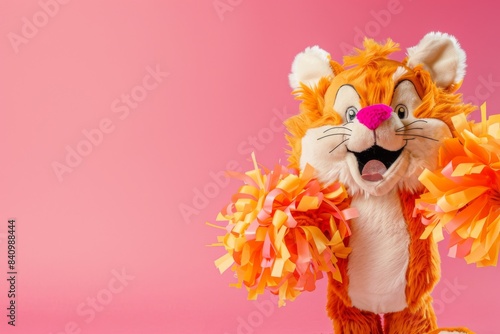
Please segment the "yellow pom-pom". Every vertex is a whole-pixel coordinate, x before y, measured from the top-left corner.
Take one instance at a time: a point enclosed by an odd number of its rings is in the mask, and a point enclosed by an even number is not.
[[[425,238],[432,234],[437,241],[443,240],[442,227],[450,234],[449,256],[463,258],[469,263],[475,263],[479,266],[489,266],[497,264],[500,245],[500,115],[496,115],[486,119],[485,104],[481,107],[482,115],[482,121],[478,124],[467,122],[465,114],[457,115],[452,119],[455,129],[454,138],[445,140],[440,151],[440,164],[441,168],[434,172],[426,171],[419,178],[428,190],[416,202],[416,210],[422,214],[422,221],[428,226],[421,238]]]
[[[347,221],[357,215],[357,211],[349,207],[349,199],[345,189],[340,183],[335,183],[324,189],[313,176],[315,170],[309,165],[300,173],[279,165],[272,171],[260,171],[253,155],[254,169],[243,174],[229,173],[234,177],[241,179],[245,183],[233,197],[231,202],[219,215],[217,220],[227,221],[226,234],[218,238],[228,252],[215,262],[221,273],[231,267],[239,281],[232,286],[240,287],[244,285],[248,290],[248,299],[255,299],[267,289],[279,296],[279,305],[283,306],[286,300],[294,300],[303,290],[310,291],[315,290],[315,281],[323,277],[323,272],[330,272],[336,280],[341,280],[337,262],[339,258],[346,258],[350,251],[343,243],[344,238],[351,234]]]

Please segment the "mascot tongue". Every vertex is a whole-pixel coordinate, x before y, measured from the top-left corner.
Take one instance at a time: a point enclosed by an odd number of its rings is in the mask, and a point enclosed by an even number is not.
[[[387,170],[386,166],[380,161],[378,160],[369,160],[364,166],[362,170],[362,174],[361,176],[364,180],[369,181],[379,181],[383,179],[383,175]]]

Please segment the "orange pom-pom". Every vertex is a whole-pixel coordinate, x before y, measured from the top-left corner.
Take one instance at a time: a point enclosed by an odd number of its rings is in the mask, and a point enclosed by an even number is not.
[[[445,140],[440,151],[440,169],[433,172],[425,170],[419,178],[428,190],[416,202],[416,211],[422,214],[422,221],[427,227],[421,238],[426,238],[432,233],[437,242],[443,239],[442,229],[443,226],[450,235],[449,256],[463,258],[469,263],[475,263],[479,266],[489,266],[497,264],[500,245],[500,115],[493,116],[486,120],[485,104],[481,107],[482,115],[482,122],[475,124],[466,120],[466,116],[462,114],[456,116],[452,119],[455,129],[454,138]]]
[[[232,285],[237,287],[246,286],[249,292],[248,299],[255,299],[267,289],[279,296],[279,306],[285,305],[285,300],[294,300],[303,290],[310,291],[315,290],[315,281],[323,277],[323,272],[330,272],[336,280],[341,281],[337,263],[339,258],[346,258],[350,251],[343,243],[344,238],[350,235],[350,230],[346,221],[358,215],[355,209],[349,208],[349,200],[345,188],[337,182],[324,189],[313,176],[314,171],[311,166],[307,166],[302,173],[278,165],[273,171],[260,171],[253,155],[254,169],[243,174],[229,173],[234,177],[241,179],[245,183],[233,197],[231,202],[219,215],[217,220],[228,222],[226,235],[217,238],[228,252],[215,262],[221,273],[231,267],[238,279],[238,283]]]

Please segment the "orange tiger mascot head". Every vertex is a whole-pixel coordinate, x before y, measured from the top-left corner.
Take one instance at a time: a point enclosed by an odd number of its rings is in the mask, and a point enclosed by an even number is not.
[[[454,37],[440,33],[430,33],[424,37],[418,45],[408,49],[408,56],[401,62],[387,58],[392,53],[399,50],[397,44],[389,40],[383,45],[367,38],[364,43],[364,50],[357,50],[357,54],[345,57],[343,66],[332,60],[327,52],[316,46],[307,49],[295,58],[289,79],[297,99],[301,100],[300,114],[289,119],[286,123],[290,135],[288,139],[291,146],[290,163],[295,167],[304,167],[307,162],[316,168],[318,179],[327,184],[334,180],[339,180],[347,186],[351,194],[382,195],[395,188],[415,192],[422,188],[417,178],[424,168],[435,169],[441,140],[450,136],[451,117],[462,112],[469,113],[474,107],[461,103],[461,96],[454,92],[459,88],[465,73],[465,54]]]

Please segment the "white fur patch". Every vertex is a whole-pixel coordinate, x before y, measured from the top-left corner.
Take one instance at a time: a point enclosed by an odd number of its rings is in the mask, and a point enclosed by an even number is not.
[[[311,165],[317,170],[317,176],[322,183],[326,185],[330,184],[335,181],[339,180],[344,183],[347,187],[354,186],[354,182],[349,171],[349,167],[345,159],[347,151],[344,142],[350,138],[351,132],[341,125],[337,126],[323,126],[308,130],[302,140],[302,151],[300,161],[300,168],[304,169],[307,163]]]
[[[306,48],[304,52],[299,53],[295,58],[292,64],[291,72],[289,75],[289,80],[290,86],[294,89],[300,88],[300,82],[307,85],[310,87],[315,87],[322,77],[333,77],[334,74],[329,62],[330,58],[329,53],[316,46]]]
[[[356,196],[351,204],[359,210],[359,217],[352,222],[351,226],[352,234],[348,246],[352,248],[348,263],[349,288],[348,293],[353,305],[360,309],[377,313],[384,313],[400,311],[407,307],[405,291],[406,285],[406,275],[409,259],[409,248],[410,236],[402,212],[397,191],[394,190],[383,196],[371,196],[367,198],[363,196]]]
[[[451,331],[453,332],[447,331],[440,331],[439,334],[467,334],[466,332],[458,331]]]
[[[393,78],[392,78],[394,82],[398,82],[401,77],[405,74],[407,73],[407,69],[405,67],[401,66],[399,66],[393,75]]]

